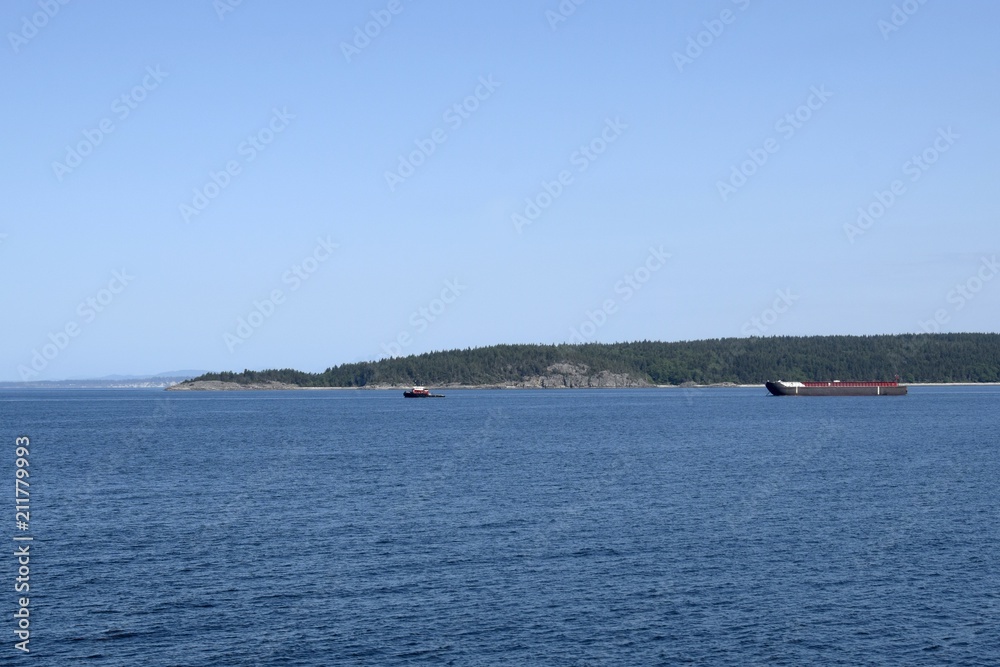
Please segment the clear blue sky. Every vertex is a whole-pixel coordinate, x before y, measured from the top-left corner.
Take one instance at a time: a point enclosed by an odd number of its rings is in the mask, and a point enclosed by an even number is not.
[[[3,274],[0,380],[44,379],[175,370],[287,367],[316,371],[339,363],[433,350],[511,342],[600,341],[697,339],[711,337],[997,330],[1000,283],[992,259],[998,252],[1000,6],[993,2],[857,0],[803,3],[719,0],[697,3],[587,0],[562,17],[558,0],[499,2],[372,1],[344,3],[243,0],[187,0],[165,3],[11,0],[3,4],[0,264]]]

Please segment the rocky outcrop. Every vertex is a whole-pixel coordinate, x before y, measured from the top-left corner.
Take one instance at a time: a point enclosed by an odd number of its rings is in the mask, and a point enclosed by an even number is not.
[[[527,378],[513,386],[528,388],[612,388],[643,387],[654,386],[644,379],[637,379],[625,373],[615,373],[605,370],[593,374],[585,364],[556,363],[546,368],[546,374]]]
[[[213,381],[197,381],[193,382],[186,382],[168,387],[167,391],[221,391],[262,390],[284,390],[301,389],[298,386],[274,381],[246,384],[241,384],[233,382]]]

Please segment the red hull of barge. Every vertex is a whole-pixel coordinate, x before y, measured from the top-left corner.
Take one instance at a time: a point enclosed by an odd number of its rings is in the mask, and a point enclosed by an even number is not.
[[[866,381],[833,381],[829,382],[767,382],[765,386],[771,394],[778,396],[874,396],[907,395],[907,387],[896,382]]]

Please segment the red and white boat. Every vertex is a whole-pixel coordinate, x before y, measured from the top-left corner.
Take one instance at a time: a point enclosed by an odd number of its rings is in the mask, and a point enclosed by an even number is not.
[[[443,395],[437,394],[431,394],[429,390],[421,386],[415,386],[409,391],[404,391],[403,395],[407,398],[421,398],[444,397]]]

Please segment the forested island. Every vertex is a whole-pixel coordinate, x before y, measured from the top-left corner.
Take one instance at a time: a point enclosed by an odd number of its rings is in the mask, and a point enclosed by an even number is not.
[[[769,380],[891,379],[898,374],[901,381],[911,383],[973,383],[1000,382],[1000,333],[726,338],[677,342],[641,342],[571,345],[515,344],[436,352],[335,366],[317,374],[288,369],[209,373],[176,385],[174,389],[217,388],[377,388],[415,385],[497,387],[619,387],[664,385],[761,384]]]

